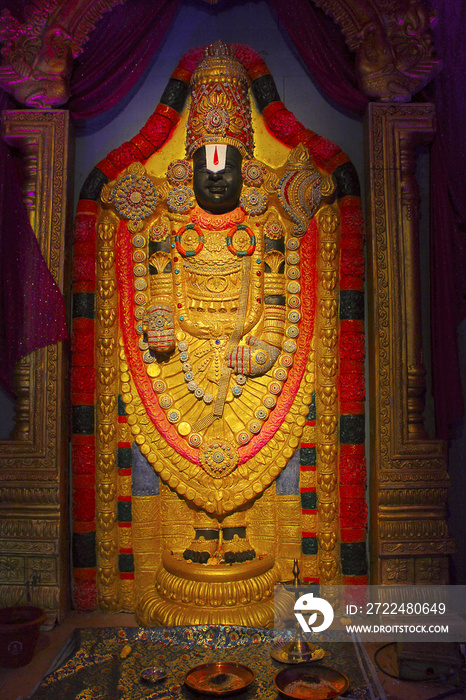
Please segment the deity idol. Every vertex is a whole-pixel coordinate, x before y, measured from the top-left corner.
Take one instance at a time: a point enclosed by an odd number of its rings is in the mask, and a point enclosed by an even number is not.
[[[100,599],[105,609],[134,608],[142,624],[182,624],[194,621],[269,625],[272,619],[274,583],[290,577],[295,558],[307,579],[341,583],[338,475],[340,433],[338,389],[342,376],[338,358],[341,323],[341,260],[361,260],[361,221],[354,170],[340,149],[302,127],[276,98],[270,101],[271,77],[259,56],[246,47],[215,43],[180,64],[153,118],[133,141],[145,158],[132,158],[123,150],[98,166],[105,176],[97,217],[97,457],[97,580]],[[169,116],[176,124],[153,155],[145,152],[145,141],[154,141]],[[349,256],[341,252],[342,218],[346,220]],[[188,110],[180,96],[189,82],[191,96]],[[357,418],[361,413],[361,392],[357,392]],[[255,86],[256,108],[249,93],[251,83]],[[119,572],[115,563],[115,549],[119,549]],[[118,352],[119,374],[112,363]],[[351,368],[362,377],[360,364]]]

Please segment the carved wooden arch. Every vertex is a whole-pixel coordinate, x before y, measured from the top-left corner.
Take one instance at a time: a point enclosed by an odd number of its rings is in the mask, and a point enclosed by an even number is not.
[[[341,29],[350,50],[356,52],[356,69],[361,90],[371,99],[386,101],[406,102],[432,79],[440,64],[434,56],[434,47],[431,30],[435,18],[421,0],[312,0],[314,4],[324,10]]]

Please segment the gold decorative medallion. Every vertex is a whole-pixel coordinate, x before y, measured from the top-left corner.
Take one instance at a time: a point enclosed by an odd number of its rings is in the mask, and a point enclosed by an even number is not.
[[[222,478],[228,476],[236,468],[238,461],[238,453],[236,447],[228,441],[224,440],[219,440],[214,442],[204,445],[200,451],[200,458],[202,466],[209,475],[215,478]]]

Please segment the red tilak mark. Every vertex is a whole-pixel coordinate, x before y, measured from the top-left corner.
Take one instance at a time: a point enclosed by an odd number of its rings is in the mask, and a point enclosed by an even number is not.
[[[218,165],[219,163],[219,159],[217,150],[217,146],[215,146],[214,156],[213,159],[213,163],[214,165]]]

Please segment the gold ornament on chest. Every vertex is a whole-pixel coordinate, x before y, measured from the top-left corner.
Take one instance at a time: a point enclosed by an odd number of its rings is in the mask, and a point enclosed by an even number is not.
[[[251,229],[242,222],[228,221],[226,217],[222,217],[222,228],[218,228],[219,222],[214,219],[204,220],[200,223],[199,218],[187,224],[172,234],[173,265],[174,283],[178,290],[180,314],[179,318],[182,329],[198,337],[206,337],[211,332],[215,338],[227,332],[232,332],[239,307],[244,261],[256,252],[256,239]],[[262,275],[262,266],[259,259],[254,263]],[[249,310],[251,301],[248,294],[244,300]],[[258,315],[254,307],[254,319]]]
[[[206,283],[206,287],[208,291],[214,294],[218,294],[222,293],[227,289],[228,283],[227,279],[224,276],[220,277],[212,276],[207,279]]]
[[[219,253],[224,249],[226,249],[226,232],[214,231],[210,232],[207,232],[205,244],[206,250],[211,254],[215,254]]]

